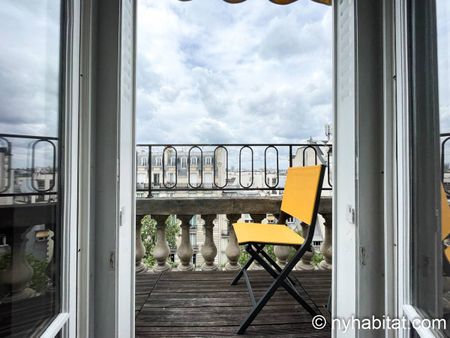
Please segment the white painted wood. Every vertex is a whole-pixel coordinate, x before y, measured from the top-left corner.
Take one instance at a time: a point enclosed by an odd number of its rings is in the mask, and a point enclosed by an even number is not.
[[[77,337],[86,337],[93,336],[94,290],[94,275],[92,271],[94,267],[94,247],[95,243],[94,220],[95,212],[94,175],[95,151],[94,153],[95,131],[92,97],[92,91],[94,83],[92,46],[94,37],[93,4],[91,0],[83,1],[81,25],[80,70],[80,108],[79,173],[79,204],[78,255],[78,302],[77,315],[78,319],[77,332]]]
[[[119,83],[119,124],[118,128],[119,138],[119,171],[118,175],[119,207],[119,222],[117,242],[117,274],[116,295],[117,299],[116,314],[116,337],[134,337],[134,320],[135,314],[134,310],[135,282],[135,200],[136,196],[135,191],[135,111],[134,107],[135,65],[135,0],[121,0],[120,21],[120,47],[119,54],[120,58]]]
[[[383,55],[384,63],[383,72],[384,120],[383,132],[384,140],[384,153],[383,157],[384,163],[383,169],[384,173],[384,180],[383,184],[384,194],[384,201],[383,205],[384,213],[384,262],[385,282],[384,309],[385,315],[391,318],[398,318],[397,311],[397,291],[396,287],[397,279],[397,261],[398,257],[397,220],[397,161],[396,132],[395,87],[396,83],[395,70],[395,23],[394,18],[395,2],[388,0],[383,0]],[[395,337],[397,333],[393,330],[385,330],[385,337]]]
[[[95,219],[93,224],[95,231],[95,267],[90,271],[94,274],[94,337],[132,337],[134,333],[134,285],[135,263],[135,218],[134,169],[135,161],[134,138],[134,32],[135,2],[131,0],[100,0],[96,2],[96,15],[95,62],[95,106],[93,110],[95,127],[95,209]]]
[[[437,333],[431,329],[426,327],[420,326],[417,323],[423,319],[422,317],[413,306],[409,305],[404,305],[403,308],[404,313],[410,322],[416,321],[416,325],[415,323],[414,327],[415,330],[421,338],[431,338],[438,337]]]
[[[357,304],[355,313],[357,318],[366,318],[372,316],[382,318],[384,311],[384,268],[383,243],[384,239],[383,226],[383,202],[384,198],[383,181],[384,177],[383,172],[383,88],[382,1],[356,1],[356,18],[355,23],[357,32],[355,40],[356,54],[356,151],[357,156],[356,209],[356,221],[357,233],[356,246],[358,253],[356,275],[357,281],[356,298]],[[377,332],[370,330],[357,330],[358,337],[371,337]]]
[[[77,319],[77,264],[78,218],[78,172],[79,108],[79,71],[80,17],[81,4],[79,0],[66,1],[68,25],[66,33],[66,52],[67,56],[65,74],[65,102],[64,149],[64,203],[62,245],[62,294],[62,311],[69,314],[68,322],[63,329],[63,337],[76,337]]]
[[[334,317],[349,318],[356,313],[356,264],[357,260],[356,249],[356,228],[347,214],[348,209],[354,209],[356,201],[355,191],[356,177],[356,144],[355,134],[356,130],[355,111],[356,101],[354,88],[355,87],[355,5],[353,0],[335,1],[334,10],[334,38],[335,42],[334,57],[334,137],[333,141],[334,147],[333,166],[335,170],[333,174],[334,179],[333,194],[333,224],[338,225],[333,227],[333,250],[334,268],[332,274],[332,312]],[[345,332],[332,330],[332,337],[355,337],[356,333],[353,329]]]
[[[70,316],[69,313],[60,313],[52,322],[43,333],[40,337],[43,338],[52,338],[56,336],[67,322],[68,321]]]
[[[408,87],[409,83],[408,78],[408,62],[406,53],[407,49],[406,6],[406,1],[402,0],[395,1],[395,19],[396,81],[396,143],[398,144],[397,157],[397,204],[403,206],[397,210],[397,223],[398,245],[397,253],[398,257],[395,269],[397,272],[397,285],[396,283],[397,297],[396,312],[399,317],[405,315],[404,312],[403,304],[409,304],[411,299],[410,280],[410,258],[409,249],[410,237],[409,233],[410,215],[410,194],[409,183],[410,179],[409,152],[409,144],[404,141],[409,139],[409,123],[408,119],[409,103]],[[410,337],[410,332],[409,328],[399,331],[399,337]]]
[[[80,11],[81,5],[79,0],[72,0],[64,3],[66,16],[64,22],[67,22],[61,33],[64,43],[63,47],[65,58],[62,74],[64,81],[64,90],[61,94],[63,98],[62,102],[63,116],[62,144],[64,145],[62,157],[63,167],[63,202],[61,234],[61,285],[61,311],[43,333],[41,337],[54,337],[62,330],[62,337],[77,337],[77,261],[78,207],[78,161],[79,93],[79,53],[80,31]]]
[[[419,222],[411,218],[414,213],[414,207],[420,207],[422,212],[427,214],[430,221],[430,227],[426,230],[432,230],[432,234],[428,233],[421,240],[426,240],[423,245],[429,245],[430,237],[440,243],[439,227],[433,231],[432,227],[440,224],[439,195],[439,166],[438,137],[439,129],[438,124],[437,107],[432,105],[438,100],[430,98],[434,93],[424,93],[424,88],[428,89],[438,84],[434,80],[433,58],[431,57],[420,67],[424,70],[425,78],[418,74],[420,79],[413,83],[415,68],[408,64],[408,60],[417,58],[425,49],[432,54],[434,45],[432,39],[424,48],[421,37],[415,41],[407,25],[409,19],[414,20],[419,28],[423,25],[427,27],[427,33],[433,32],[434,28],[433,18],[423,11],[416,12],[414,18],[410,18],[407,4],[413,6],[413,2],[405,0],[397,0],[395,4],[396,40],[396,80],[397,138],[398,152],[397,156],[398,168],[398,260],[396,265],[397,277],[397,316],[402,317],[406,315],[410,321],[423,317],[421,309],[414,307],[414,300],[412,286],[413,274],[418,265],[411,257],[413,242],[411,222]],[[441,291],[441,247],[437,244],[428,264],[430,272],[427,277],[428,291],[430,295],[428,306],[432,301],[435,311],[439,314]],[[418,203],[412,199],[412,189],[425,189],[420,179],[425,176],[434,180],[434,184],[426,184],[426,189],[435,188],[434,199],[430,197],[430,191],[414,192],[417,196],[429,196],[420,200],[420,206],[411,206]],[[415,330],[421,337],[436,336],[436,332],[419,328]],[[423,105],[409,102],[416,102],[423,97],[428,97],[427,108],[424,115]],[[410,337],[412,333],[410,328],[399,331],[399,337]],[[413,148],[413,144],[425,144],[429,148],[419,152]],[[414,169],[416,173],[414,178],[411,163],[415,157],[416,161]],[[411,48],[411,56],[406,54],[409,46],[414,46],[419,52]],[[432,6],[433,2],[418,2],[414,5],[425,4]],[[423,125],[431,128],[425,129],[417,127]],[[422,284],[425,278],[419,275]],[[415,127],[414,135],[410,131]],[[410,141],[413,136],[415,143]],[[421,166],[427,164],[427,169]]]

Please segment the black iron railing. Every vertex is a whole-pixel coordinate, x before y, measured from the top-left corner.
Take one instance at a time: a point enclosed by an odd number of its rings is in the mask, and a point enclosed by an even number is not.
[[[442,133],[441,135],[440,133],[441,141],[441,178],[444,188],[445,192],[446,190],[447,195],[450,195],[450,142],[449,144],[450,138],[450,133]]]
[[[169,145],[157,144],[137,144],[137,191],[144,192],[149,196],[156,192],[185,191],[275,191],[284,189],[284,178],[288,167],[322,164],[327,166],[325,183],[323,189],[332,190],[332,180],[330,167],[332,154],[332,145],[321,143],[306,143],[302,144],[173,144]],[[141,177],[144,172],[145,179]]]
[[[0,134],[0,197],[13,197],[24,196],[47,195],[53,195],[57,194],[56,181],[57,183],[57,171],[58,137],[52,137],[11,134]],[[46,175],[49,184],[39,185],[39,177],[42,173]]]

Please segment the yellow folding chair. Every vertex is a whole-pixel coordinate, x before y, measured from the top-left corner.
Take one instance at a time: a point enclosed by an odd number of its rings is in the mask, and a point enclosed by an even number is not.
[[[441,185],[441,237],[443,248],[443,268],[445,276],[450,276],[450,246],[448,246],[449,239],[450,235],[450,207],[447,199],[447,195],[442,184]]]
[[[246,251],[252,256],[242,268],[234,279],[231,284],[236,285],[242,276],[244,276],[253,306],[249,314],[242,323],[237,334],[243,334],[275,292],[281,286],[285,289],[314,317],[317,313],[302,297],[293,285],[297,284],[290,278],[289,274],[302,257],[310,248],[314,233],[325,168],[322,164],[317,166],[289,168],[287,175],[278,224],[234,223],[233,227],[239,244],[246,244]],[[262,297],[256,302],[248,275],[247,270],[253,261],[257,261],[275,279]],[[266,244],[292,246],[297,250],[295,254],[283,269],[263,250]],[[308,233],[304,238],[284,224],[289,217],[295,217],[303,223],[309,225]]]

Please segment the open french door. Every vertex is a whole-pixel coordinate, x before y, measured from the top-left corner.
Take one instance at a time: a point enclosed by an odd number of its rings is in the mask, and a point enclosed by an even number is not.
[[[1,238],[0,259],[0,336],[33,336],[52,337],[61,333],[65,336],[75,337],[77,321],[76,311],[77,269],[77,224],[78,200],[77,196],[78,160],[78,56],[80,4],[77,0],[30,2],[4,1],[0,13],[0,31],[3,47],[0,52],[0,73],[2,86],[0,124],[0,234]]]

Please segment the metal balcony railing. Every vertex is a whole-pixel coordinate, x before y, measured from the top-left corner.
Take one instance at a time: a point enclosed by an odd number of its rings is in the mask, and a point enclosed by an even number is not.
[[[449,144],[450,138],[450,133],[443,133],[440,135],[441,143],[441,180],[443,184],[445,192],[446,192],[449,197],[450,195],[450,142]]]
[[[332,145],[324,143],[303,143],[298,144],[165,144],[137,144],[137,151],[137,192],[147,192],[147,196],[151,197],[153,192],[196,191],[275,191],[284,189],[284,178],[288,167],[323,164],[327,167],[325,184],[322,190],[332,190],[332,177],[330,167],[332,155]],[[146,179],[140,180],[139,172],[145,173]]]
[[[58,151],[59,141],[57,137],[39,136],[11,134],[0,134],[0,197],[18,197],[45,196],[57,194],[57,173]]]

